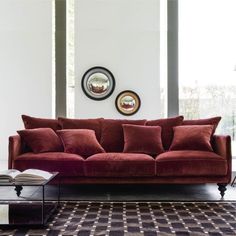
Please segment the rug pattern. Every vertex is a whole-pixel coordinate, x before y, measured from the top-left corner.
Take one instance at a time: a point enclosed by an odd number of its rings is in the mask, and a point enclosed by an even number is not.
[[[236,235],[236,202],[144,202],[62,202],[59,210],[49,221],[47,227],[40,229],[14,229],[0,230],[0,235],[11,235],[15,236],[22,235],[27,235],[31,236],[42,235],[50,236],[59,235],[68,235],[91,236],[95,235],[118,236],[123,236],[130,235],[137,236],[141,235],[150,236],[161,236],[169,235],[186,236],[190,235],[197,236],[205,235],[214,236]]]

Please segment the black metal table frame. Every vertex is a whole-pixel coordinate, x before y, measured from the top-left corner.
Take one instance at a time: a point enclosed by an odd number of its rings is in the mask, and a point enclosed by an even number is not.
[[[231,184],[232,187],[234,187],[236,180],[236,176],[235,176]]]
[[[60,205],[60,201],[61,187],[60,179],[58,176],[59,172],[52,172],[53,176],[49,179],[41,183],[13,183],[15,182],[8,183],[0,183],[0,188],[3,187],[15,187],[15,189],[17,197],[20,197],[23,187],[31,187],[29,186],[35,187],[42,188],[42,199],[31,200],[27,200],[13,199],[12,200],[6,199],[0,199],[0,205],[5,204],[9,204],[13,202],[19,202],[20,205],[22,202],[30,204],[29,202],[41,202],[41,207],[42,211],[41,212],[42,216],[41,220],[41,224],[19,224],[22,226],[45,226],[49,218],[55,211]],[[58,177],[57,186],[58,189],[57,194],[57,198],[56,202],[53,207],[50,211],[50,213],[45,216],[45,204],[48,202],[55,202],[55,200],[46,200],[45,197],[45,186],[46,186],[56,177]],[[16,224],[0,224],[0,226],[19,226]]]

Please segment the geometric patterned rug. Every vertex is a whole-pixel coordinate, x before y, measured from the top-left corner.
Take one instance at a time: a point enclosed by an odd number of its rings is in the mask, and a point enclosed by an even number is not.
[[[137,236],[141,235],[150,236],[163,236],[167,235],[188,236],[223,236],[227,235],[236,236],[236,202],[94,202],[72,201],[61,202],[61,206],[59,210],[49,221],[45,228],[37,229],[12,229],[0,230],[0,235],[27,235],[31,236],[42,235],[50,236],[59,235],[68,235],[91,236],[95,235],[122,236],[130,235]]]

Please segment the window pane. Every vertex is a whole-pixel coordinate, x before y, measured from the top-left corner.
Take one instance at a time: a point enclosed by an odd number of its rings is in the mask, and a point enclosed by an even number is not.
[[[179,0],[179,86],[180,114],[182,114],[188,119],[200,118],[216,116],[223,116],[216,133],[231,135],[233,142],[232,146],[234,155],[236,155],[235,145],[236,107],[236,26],[235,28],[236,16],[235,12],[236,6],[236,0]]]

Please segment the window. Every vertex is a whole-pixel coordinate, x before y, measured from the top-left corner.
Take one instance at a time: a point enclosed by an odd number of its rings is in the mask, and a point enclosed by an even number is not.
[[[222,120],[217,131],[218,133],[231,135],[233,143],[232,142],[233,154],[236,155],[236,136],[236,59],[236,27],[235,29],[236,16],[235,12],[236,6],[236,0],[180,0],[179,3],[179,113],[184,115],[188,119],[201,118],[222,115]]]

